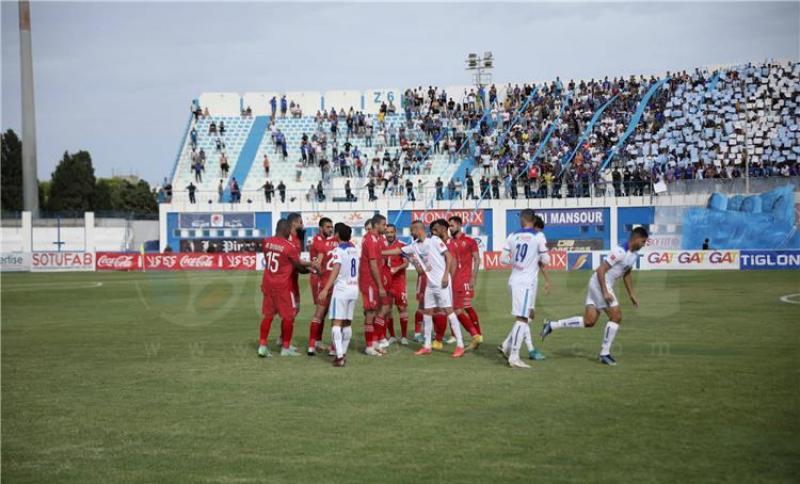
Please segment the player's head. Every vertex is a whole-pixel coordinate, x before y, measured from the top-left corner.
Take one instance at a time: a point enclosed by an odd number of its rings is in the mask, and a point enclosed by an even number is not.
[[[414,220],[410,226],[412,237],[416,240],[424,239],[425,235],[425,226],[421,220]]]
[[[333,224],[331,219],[326,217],[322,217],[319,222],[319,230],[322,235],[327,238],[331,236],[333,232]]]
[[[287,215],[286,219],[290,225],[290,231],[296,231],[303,228],[303,223],[302,216],[296,212],[292,212]]]
[[[386,217],[380,214],[376,214],[372,217],[372,221],[373,229],[379,234],[384,234],[386,227]]]
[[[536,216],[534,210],[530,209],[524,209],[520,211],[520,222],[523,228],[533,228],[534,222]]]
[[[458,235],[461,231],[462,226],[463,222],[462,218],[458,216],[451,216],[449,219],[449,226],[450,234],[454,237]]]
[[[542,231],[543,230],[545,226],[544,221],[540,216],[534,216],[533,228],[538,231]]]
[[[643,248],[646,244],[647,240],[649,236],[647,230],[643,227],[639,226],[632,230],[629,238],[628,245],[629,250],[633,251],[637,251]]]
[[[275,234],[276,236],[284,238],[288,238],[290,231],[290,223],[285,219],[280,219],[276,225]]]
[[[385,233],[386,239],[388,243],[392,243],[396,240],[397,236],[397,227],[393,224],[387,224]]]
[[[335,225],[334,230],[336,239],[341,242],[347,242],[351,241],[352,231],[351,227],[345,224],[340,222]]]
[[[448,222],[444,219],[438,219],[433,221],[430,226],[431,234],[438,236],[441,240],[446,240],[448,232],[449,226]]]
[[[371,218],[367,220],[364,225],[364,233],[369,232],[371,231],[373,226],[372,220]]]

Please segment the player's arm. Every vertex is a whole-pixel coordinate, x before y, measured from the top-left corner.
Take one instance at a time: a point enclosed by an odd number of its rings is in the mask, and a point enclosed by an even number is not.
[[[545,269],[546,265],[540,260],[538,263],[539,267],[539,271],[542,275],[545,281],[544,291],[546,295],[549,295],[552,287],[549,272]]]
[[[407,269],[409,265],[409,261],[404,256],[403,261],[400,265],[399,265],[395,267],[391,268],[391,274],[394,275],[399,272]]]
[[[394,248],[390,249],[382,250],[381,253],[382,256],[389,256],[406,255],[402,252],[402,248]]]
[[[537,250],[539,254],[539,259],[541,263],[545,266],[550,263],[550,259],[549,250],[546,244],[546,239],[543,234],[540,233],[538,239]]]
[[[386,294],[381,278],[381,273],[378,261],[378,259],[369,258],[369,264],[370,272],[378,288],[378,293],[380,298],[384,298]]]
[[[325,285],[319,293],[318,298],[321,301],[325,301],[330,290],[338,276],[341,267],[341,263],[336,262],[331,266],[333,266],[330,274],[327,280]]]
[[[441,288],[448,288],[450,278],[453,277],[455,270],[454,258],[452,256],[446,249],[442,254],[444,256],[446,264],[446,269],[444,272],[441,283]]]
[[[610,304],[614,299],[607,287],[605,276],[606,272],[611,268],[607,261],[603,261],[598,268],[596,274],[597,279],[601,289],[604,299]]]
[[[507,265],[511,264],[511,256],[513,244],[510,235],[507,239],[500,256],[500,262]]]
[[[472,256],[472,273],[470,283],[470,287],[473,291],[476,286],[477,275],[480,268],[480,253],[476,245],[474,252],[473,252]]]
[[[624,274],[623,279],[624,285],[631,301],[634,307],[638,308],[639,304],[638,298],[635,293],[633,288],[632,279],[632,269],[628,269]]]
[[[296,253],[294,254],[290,253],[288,257],[294,268],[298,273],[305,274],[313,272],[314,274],[319,272],[313,265],[312,261],[305,261],[299,258],[299,257]]]

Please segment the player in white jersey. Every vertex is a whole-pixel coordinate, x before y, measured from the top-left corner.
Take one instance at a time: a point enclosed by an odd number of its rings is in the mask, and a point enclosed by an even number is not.
[[[332,322],[332,337],[336,354],[333,366],[338,367],[345,367],[347,350],[352,336],[352,330],[351,326],[353,315],[359,292],[358,280],[360,251],[350,242],[352,231],[350,227],[342,223],[336,223],[334,230],[336,239],[340,244],[332,251],[331,260],[331,273],[327,280],[326,285],[319,291],[319,297],[324,301],[333,287],[330,309],[330,315]]]
[[[565,328],[576,328],[593,327],[600,316],[600,310],[604,310],[609,319],[605,328],[599,359],[601,363],[612,366],[616,365],[616,360],[610,355],[610,350],[622,319],[619,303],[613,289],[614,284],[618,279],[622,278],[627,292],[634,307],[638,307],[639,303],[633,289],[631,272],[638,259],[638,251],[645,246],[648,236],[647,231],[642,227],[637,227],[631,232],[627,245],[615,247],[590,278],[585,305],[584,317],[578,316],[552,321],[546,321],[541,333],[542,340],[554,330]]]
[[[506,241],[501,257],[501,261],[512,265],[512,271],[508,283],[512,301],[512,314],[516,319],[508,336],[499,349],[507,356],[511,368],[529,368],[519,357],[519,350],[521,345],[526,339],[531,345],[530,355],[534,359],[540,360],[545,358],[532,345],[532,338],[530,334],[529,318],[533,317],[538,283],[538,275],[540,268],[549,263],[549,256],[544,234],[534,228],[537,222],[543,227],[541,219],[537,217],[532,209],[525,209],[520,212],[520,221],[522,228],[518,231],[509,235]]]
[[[453,310],[452,297],[452,277],[455,270],[455,260],[449,252],[441,237],[450,229],[447,220],[439,219],[431,223],[431,237],[426,237],[425,228],[421,221],[414,221],[411,226],[411,231],[415,241],[403,247],[381,251],[384,256],[403,255],[412,259],[416,258],[421,266],[417,268],[425,273],[427,280],[427,285],[425,290],[423,323],[424,341],[423,347],[414,354],[419,356],[432,354],[433,313],[438,309],[443,310],[446,314],[452,330],[456,338],[456,348],[452,354],[455,359],[464,355],[464,344],[460,324]]]

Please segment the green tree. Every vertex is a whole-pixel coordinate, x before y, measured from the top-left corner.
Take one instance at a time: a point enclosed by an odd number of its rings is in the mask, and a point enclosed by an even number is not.
[[[22,210],[23,206],[22,179],[22,145],[21,141],[13,130],[9,129],[0,136],[1,153],[0,151],[0,179],[2,182],[0,188],[0,208],[5,211],[17,211]]]
[[[142,214],[152,214],[157,213],[158,209],[155,195],[146,181],[140,180],[134,184],[122,178],[113,178],[109,179],[98,179],[95,190],[95,197],[94,204],[95,210],[130,212]]]
[[[90,155],[87,151],[81,151],[73,154],[65,153],[52,175],[47,209],[51,211],[92,211],[93,207],[96,181]]]

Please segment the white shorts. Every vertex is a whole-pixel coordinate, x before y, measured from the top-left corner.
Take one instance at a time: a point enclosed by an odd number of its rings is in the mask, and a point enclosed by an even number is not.
[[[347,299],[334,297],[331,299],[330,312],[330,320],[352,320],[357,299]]]
[[[619,305],[618,301],[614,293],[613,289],[609,288],[610,293],[614,299],[610,305],[604,298],[602,290],[595,276],[593,275],[588,286],[587,295],[585,305],[587,306],[591,305],[598,309],[604,309],[608,307],[615,307]]]
[[[532,311],[535,307],[536,293],[538,284],[535,280],[533,286],[525,285],[508,285],[512,301],[512,309],[511,314],[516,317],[529,318],[531,309]]]
[[[442,308],[450,308],[453,306],[452,301],[452,290],[450,285],[446,288],[436,288],[429,285],[425,289],[424,304],[425,309]]]

